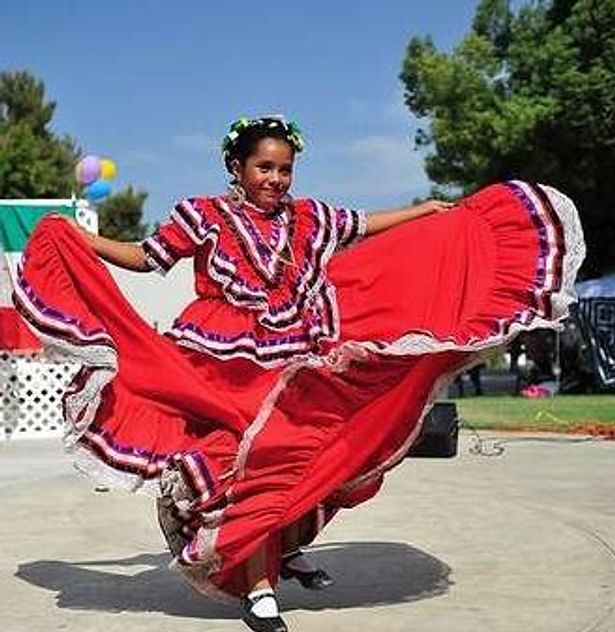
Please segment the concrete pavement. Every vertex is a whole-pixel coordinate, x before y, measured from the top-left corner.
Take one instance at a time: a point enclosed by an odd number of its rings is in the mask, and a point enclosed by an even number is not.
[[[480,632],[612,632],[615,628],[615,442],[585,441],[570,437],[498,435],[506,451],[499,457],[482,456],[469,453],[470,434],[461,434],[461,456],[450,460],[410,459],[390,474],[384,491],[371,503],[339,516],[313,549],[314,560],[329,570],[337,584],[324,593],[310,593],[293,584],[283,584],[279,598],[290,629],[304,632],[345,631]],[[166,568],[169,559],[157,527],[151,500],[118,492],[96,493],[91,483],[74,472],[58,441],[34,440],[0,444],[0,629],[4,632],[163,632],[247,631],[234,609],[206,601]]]

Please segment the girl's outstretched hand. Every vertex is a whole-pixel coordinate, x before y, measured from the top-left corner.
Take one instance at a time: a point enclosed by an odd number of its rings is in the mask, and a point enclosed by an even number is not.
[[[367,213],[366,235],[371,235],[376,234],[393,226],[428,215],[445,212],[457,205],[453,202],[435,199],[430,199],[415,205],[411,205],[396,209],[382,211],[378,211]]]
[[[47,216],[62,219],[70,224],[74,228],[79,231],[83,231],[83,229],[77,222],[73,217],[68,216],[58,213],[51,213]]]
[[[445,201],[436,199],[429,199],[419,204],[414,207],[418,210],[417,216],[425,215],[433,213],[439,213],[448,211],[456,205],[454,202]]]

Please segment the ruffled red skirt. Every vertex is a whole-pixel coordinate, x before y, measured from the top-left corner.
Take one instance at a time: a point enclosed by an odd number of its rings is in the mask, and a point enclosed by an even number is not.
[[[342,507],[351,507],[372,496],[381,484],[383,473],[401,460],[420,431],[422,419],[438,390],[456,373],[478,359],[484,350],[507,343],[521,330],[555,326],[567,315],[574,279],[584,254],[582,233],[573,203],[555,189],[513,182],[491,186],[464,200],[452,211],[415,220],[368,239],[332,258],[328,274],[337,291],[341,338],[319,354],[299,358],[279,368],[267,369],[245,359],[218,360],[208,355],[178,347],[172,340],[153,331],[132,309],[101,262],[70,225],[58,218],[44,218],[29,241],[14,299],[49,351],[57,351],[83,364],[64,398],[68,446],[75,451],[78,466],[108,483],[152,491],[158,496],[160,523],[176,559],[176,565],[197,588],[213,596],[241,595],[246,589],[242,563],[264,544],[268,547],[271,582],[277,581],[281,529],[308,515],[313,519],[308,541]]]

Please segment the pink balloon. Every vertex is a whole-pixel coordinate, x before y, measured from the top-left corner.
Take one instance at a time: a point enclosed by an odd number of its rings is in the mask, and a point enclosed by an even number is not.
[[[76,173],[77,180],[83,184],[89,184],[99,178],[101,173],[101,162],[100,158],[94,155],[87,155],[77,164]]]

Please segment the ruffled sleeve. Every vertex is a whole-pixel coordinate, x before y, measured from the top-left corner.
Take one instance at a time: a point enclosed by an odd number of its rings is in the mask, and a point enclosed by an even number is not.
[[[337,237],[337,250],[350,246],[364,237],[366,230],[366,215],[364,211],[344,208],[334,208]]]
[[[151,268],[165,275],[179,259],[194,256],[198,247],[204,243],[208,230],[207,221],[194,198],[184,198],[175,205],[168,220],[157,228],[153,234],[144,240],[142,245]]]

